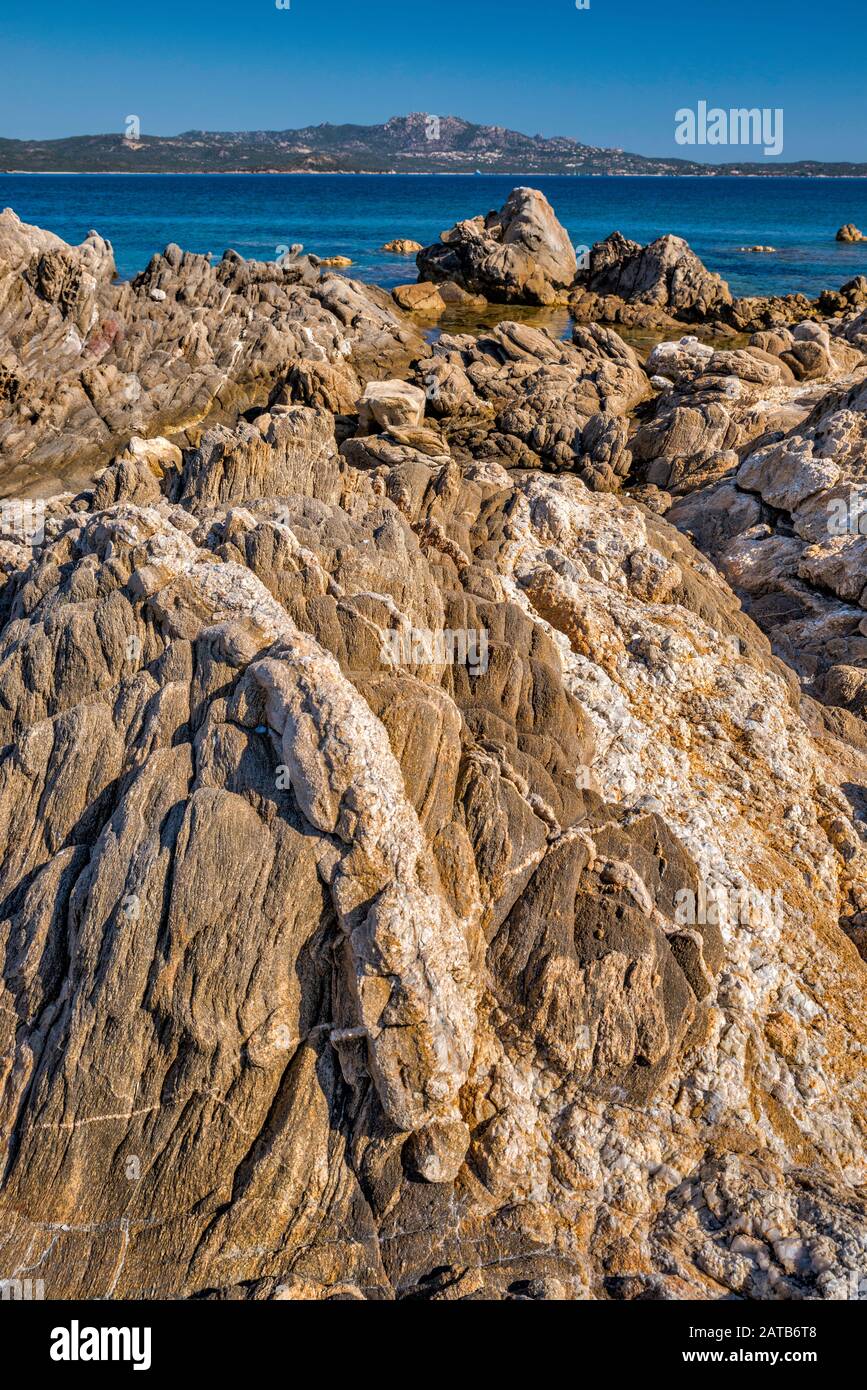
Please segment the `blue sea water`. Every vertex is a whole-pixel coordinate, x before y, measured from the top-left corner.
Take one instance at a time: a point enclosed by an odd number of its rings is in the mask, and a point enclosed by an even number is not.
[[[93,227],[113,243],[119,274],[128,278],[143,269],[152,254],[174,241],[187,250],[219,256],[230,246],[247,258],[274,259],[280,248],[299,242],[321,256],[344,255],[353,259],[352,276],[389,287],[415,278],[414,262],[381,251],[384,241],[406,236],[427,244],[457,220],[500,206],[516,183],[531,183],[544,191],[576,245],[591,245],[615,229],[643,243],[669,231],[685,237],[709,268],[722,274],[736,294],[815,293],[867,271],[867,245],[847,246],[834,242],[838,226],[850,221],[867,231],[867,180],[727,177],[696,178],[532,176],[310,175],[0,175],[0,206],[11,206],[24,221],[40,225],[77,244]],[[757,243],[776,247],[774,254],[745,254],[736,248]]]

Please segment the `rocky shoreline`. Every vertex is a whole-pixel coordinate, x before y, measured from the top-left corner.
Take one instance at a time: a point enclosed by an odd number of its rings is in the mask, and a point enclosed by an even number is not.
[[[47,1297],[311,1299],[864,1299],[867,1240],[867,277],[818,296],[739,300],[673,235],[643,247],[617,233],[579,255],[540,192],[516,188],[501,210],[459,224],[416,255],[419,281],[387,295],[295,250],[278,263],[207,259],[169,245],[132,283],[116,284],[111,246],[94,232],[78,247],[0,214],[0,820],[3,824],[0,1139],[8,1157],[0,1187],[0,1277],[42,1277]],[[531,306],[572,316],[567,340],[517,318]],[[431,326],[502,307],[477,333]]]

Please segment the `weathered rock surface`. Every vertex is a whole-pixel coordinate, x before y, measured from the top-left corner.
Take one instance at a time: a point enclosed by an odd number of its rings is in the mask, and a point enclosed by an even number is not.
[[[785,433],[805,419],[830,382],[846,378],[865,361],[861,352],[839,337],[832,338],[827,327],[808,321],[791,330],[755,333],[746,348],[721,349],[690,336],[657,345],[645,364],[653,385],[660,391],[653,408],[641,409],[639,426],[630,442],[635,468],[646,482],[675,493],[687,493],[735,472],[747,448],[766,435]]]
[[[637,353],[611,330],[596,325],[575,327],[571,343],[554,340],[544,331],[508,321],[478,339],[469,335],[441,335],[430,354],[416,365],[416,377],[427,395],[429,412],[440,421],[455,450],[463,455],[493,457],[508,467],[574,470],[593,488],[611,489],[630,468],[625,414],[653,393]]]
[[[654,410],[647,409],[630,443],[636,474],[675,499],[668,518],[688,532],[720,568],[787,661],[818,697],[860,713],[862,701],[853,675],[867,654],[860,626],[860,599],[867,583],[862,558],[865,531],[864,466],[865,362],[859,318],[812,322],[755,333],[746,349],[722,352],[691,337],[657,346],[646,365],[660,391]]]
[[[867,579],[864,550],[867,545],[867,382],[863,366],[853,374],[855,383],[823,392],[802,422],[748,452],[732,473],[724,505],[725,524],[717,524],[715,501],[700,491],[687,496],[668,513],[672,521],[690,531],[748,603],[749,610],[772,635],[777,649],[819,696],[861,713],[861,700],[850,669],[867,668],[867,641],[862,630]]]
[[[141,405],[144,427],[78,441],[91,484],[48,500],[37,537],[0,512],[0,1147],[0,1278],[43,1278],[47,1297],[313,1299],[651,1298],[864,1299],[867,1049],[867,657],[864,536],[851,520],[867,509],[867,393],[859,312],[731,349],[684,340],[658,345],[647,364],[608,327],[578,326],[568,343],[513,321],[482,334],[415,340],[381,296],[298,260],[290,272],[166,253],[134,288],[100,280],[111,252],[96,237],[74,252],[13,225],[9,243],[27,252],[0,284],[34,313],[43,348],[82,295],[123,294],[132,325],[152,311],[153,342],[212,342],[211,295],[269,324],[268,360],[233,378],[232,409],[205,410],[196,431],[165,428],[166,400]],[[822,349],[816,375],[797,344]]]

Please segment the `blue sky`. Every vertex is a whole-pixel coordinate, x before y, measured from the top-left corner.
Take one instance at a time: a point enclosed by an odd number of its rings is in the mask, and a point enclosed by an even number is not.
[[[807,158],[867,159],[864,69],[867,52],[867,2],[858,0],[591,0],[589,11],[578,11],[573,0],[291,0],[291,10],[278,10],[273,0],[135,0],[131,1],[0,0],[1,135],[40,138],[123,129],[125,115],[140,114],[143,133],[172,134],[189,129],[280,129],[328,121],[377,122],[413,110],[444,114],[644,153],[692,155],[674,142],[674,110],[705,100],[712,106],[783,107],[785,114],[784,160]],[[700,158],[733,159],[739,151],[710,147],[694,152]]]

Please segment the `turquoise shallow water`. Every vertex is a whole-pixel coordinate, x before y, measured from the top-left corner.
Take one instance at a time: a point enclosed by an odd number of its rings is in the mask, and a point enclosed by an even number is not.
[[[0,205],[13,207],[20,217],[78,243],[92,227],[112,241],[120,275],[132,276],[143,268],[152,254],[173,240],[189,251],[221,253],[229,246],[249,258],[274,259],[278,247],[298,242],[318,254],[351,256],[355,277],[389,286],[415,278],[414,261],[381,252],[383,242],[402,235],[428,244],[456,220],[500,206],[519,176],[109,175],[0,175]],[[805,292],[811,295],[867,271],[867,245],[848,247],[834,242],[839,225],[853,221],[867,232],[867,180],[768,178],[606,178],[534,177],[577,245],[591,245],[615,229],[643,243],[669,231],[685,237],[709,267],[723,275],[736,294]],[[778,248],[774,255],[744,255],[738,246],[759,243]]]

